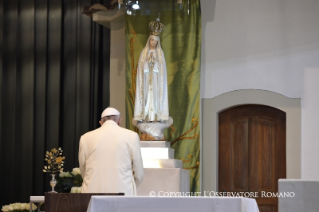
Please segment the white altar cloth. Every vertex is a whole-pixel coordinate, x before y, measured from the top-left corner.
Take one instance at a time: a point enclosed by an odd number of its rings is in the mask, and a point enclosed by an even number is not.
[[[139,197],[123,197],[109,196],[92,196],[89,204],[87,212],[156,212],[226,212],[259,212],[259,210],[255,199],[238,197],[145,197],[147,196]]]

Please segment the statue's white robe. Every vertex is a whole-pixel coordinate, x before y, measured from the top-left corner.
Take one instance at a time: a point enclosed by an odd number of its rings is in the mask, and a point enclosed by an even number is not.
[[[137,73],[136,78],[136,88],[135,101],[134,116],[134,120],[139,121],[167,121],[169,118],[168,95],[167,86],[167,74],[165,58],[164,53],[160,47],[159,38],[156,50],[149,50],[149,39],[146,46],[141,53],[139,60]],[[151,52],[153,55],[154,67],[152,72],[150,65],[150,56]]]

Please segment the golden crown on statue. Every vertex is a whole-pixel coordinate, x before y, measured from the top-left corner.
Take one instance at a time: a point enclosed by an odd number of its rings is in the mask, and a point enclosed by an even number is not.
[[[161,14],[159,13],[157,18],[156,21],[153,21],[149,23],[150,35],[152,35],[159,36],[164,29],[164,24],[160,23],[160,16]]]

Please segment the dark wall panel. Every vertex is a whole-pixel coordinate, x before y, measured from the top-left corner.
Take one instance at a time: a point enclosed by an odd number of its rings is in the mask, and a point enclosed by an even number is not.
[[[5,196],[1,197],[1,202],[10,200],[14,195],[14,190],[10,188],[10,185],[14,185],[16,180],[20,180],[17,175],[14,175],[15,171],[13,164],[19,164],[18,160],[20,151],[15,152],[15,148],[16,136],[15,132],[16,128],[16,121],[17,117],[16,113],[16,89],[17,85],[16,80],[17,66],[15,62],[17,58],[17,45],[16,41],[17,35],[17,10],[18,6],[16,0],[3,2],[3,11],[7,11],[3,16],[3,30],[1,30],[3,34],[3,42],[2,49],[3,53],[2,58],[2,73],[1,90],[2,94],[1,105],[2,112],[1,123],[1,155],[0,153],[1,161],[1,174],[0,176],[1,190],[7,191]],[[6,173],[11,174],[9,178],[2,173]]]
[[[44,195],[44,191],[50,191],[49,183],[50,177],[48,173],[43,173],[45,151],[62,146],[66,157],[65,170],[71,170],[78,165],[78,144],[80,136],[90,130],[97,128],[100,114],[109,103],[109,72],[110,34],[109,30],[92,22],[91,18],[81,14],[84,7],[99,2],[86,0],[51,1],[35,0],[5,0],[0,2],[0,44],[2,48],[0,55],[0,117],[0,167],[1,171],[0,180],[0,206],[16,202],[29,202],[29,195]]]
[[[29,193],[32,189],[32,184],[27,182],[32,182],[33,178],[33,173],[28,170],[33,170],[33,157],[34,153],[33,149],[34,143],[34,120],[33,122],[34,114],[34,75],[35,71],[34,62],[35,64],[34,55],[34,46],[35,42],[34,31],[34,20],[35,16],[34,7],[34,1],[19,1],[18,29],[18,34],[17,39],[19,56],[17,60],[18,67],[17,67],[19,79],[19,90],[20,88],[18,99],[20,99],[20,103],[16,106],[17,112],[17,127],[16,134],[20,136],[16,141],[15,146],[20,146],[21,148],[20,159],[21,169],[16,169],[15,172],[19,177],[19,181],[20,185],[18,184],[21,189],[20,194],[22,198],[29,195]]]
[[[35,19],[34,21],[35,25],[34,29],[35,39],[34,47],[35,53],[35,63],[34,86],[34,93],[35,97],[33,101],[34,101],[34,130],[33,128],[34,136],[34,143],[33,150],[34,148],[33,161],[33,183],[33,191],[34,195],[42,195],[44,186],[45,185],[44,180],[43,173],[38,170],[42,170],[44,165],[44,150],[46,146],[46,133],[46,110],[47,76],[47,54],[48,56],[47,41],[48,37],[47,36],[48,28],[47,23],[48,9],[48,1],[36,0],[35,3]]]

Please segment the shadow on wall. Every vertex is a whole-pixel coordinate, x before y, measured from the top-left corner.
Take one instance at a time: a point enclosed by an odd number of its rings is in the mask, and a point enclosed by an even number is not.
[[[207,23],[215,21],[214,20],[216,4],[216,0],[202,0],[201,3],[201,14],[209,14],[211,15],[202,16],[202,47],[201,51],[203,56],[206,51],[206,36],[204,36],[206,33],[206,27]],[[201,80],[201,96],[205,96],[205,80]],[[206,65],[205,57],[202,56],[201,59],[201,70],[205,70],[205,63]],[[201,78],[204,79],[205,79],[205,71],[201,72]],[[205,1],[204,5],[203,2],[203,1]],[[205,5],[205,7],[202,6]]]

